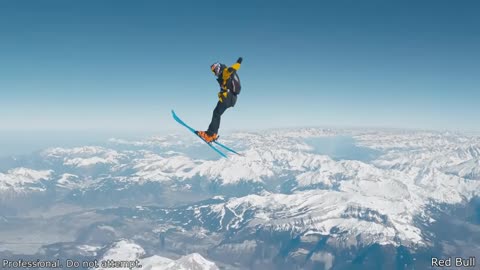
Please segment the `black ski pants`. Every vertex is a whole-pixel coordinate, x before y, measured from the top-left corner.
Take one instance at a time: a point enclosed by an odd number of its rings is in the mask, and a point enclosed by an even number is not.
[[[227,97],[223,98],[222,97],[222,101],[219,100],[213,112],[212,119],[207,131],[209,135],[217,134],[220,126],[221,117],[225,110],[235,105],[237,98],[237,96],[230,92],[227,92]]]

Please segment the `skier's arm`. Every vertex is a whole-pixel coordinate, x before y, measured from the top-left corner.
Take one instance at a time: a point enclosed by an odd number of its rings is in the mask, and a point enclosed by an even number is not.
[[[229,68],[229,71],[232,72],[234,72],[230,70],[231,69],[238,70],[240,67],[241,63],[243,59],[242,57],[239,57],[236,63],[234,64]]]
[[[243,60],[242,57],[239,57],[236,63],[234,64],[225,71],[224,70],[222,78],[224,81],[228,80],[233,72],[239,70],[242,60]]]

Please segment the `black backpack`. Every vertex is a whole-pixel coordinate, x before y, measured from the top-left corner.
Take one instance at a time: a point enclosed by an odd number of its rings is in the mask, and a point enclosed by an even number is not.
[[[227,82],[227,88],[229,89],[236,95],[240,94],[241,90],[241,86],[240,79],[236,71],[234,71]]]

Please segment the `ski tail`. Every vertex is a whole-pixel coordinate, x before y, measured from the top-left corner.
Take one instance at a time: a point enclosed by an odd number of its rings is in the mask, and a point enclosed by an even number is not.
[[[223,144],[216,141],[213,142],[218,145],[228,151],[238,155],[240,156],[244,156],[245,155],[241,154],[234,150],[230,148]]]
[[[218,149],[210,143],[209,143],[205,141],[204,142],[216,152],[220,155],[225,158],[227,158],[227,155]]]

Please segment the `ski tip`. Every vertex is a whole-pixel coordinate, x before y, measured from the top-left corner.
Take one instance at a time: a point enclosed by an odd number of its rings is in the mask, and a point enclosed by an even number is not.
[[[173,118],[177,120],[178,119],[180,118],[176,115],[176,114],[174,110],[172,108],[171,113]]]

